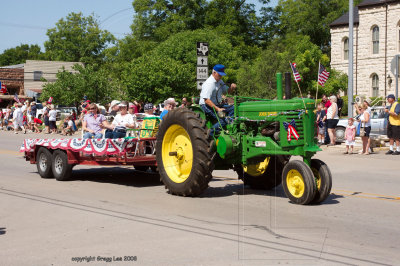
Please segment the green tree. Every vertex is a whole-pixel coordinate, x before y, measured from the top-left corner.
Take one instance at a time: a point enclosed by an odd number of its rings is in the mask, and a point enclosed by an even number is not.
[[[280,0],[275,10],[280,21],[280,26],[281,36],[285,35],[288,33],[299,33],[310,36],[311,41],[326,52],[329,52],[330,40],[330,31],[329,24],[347,12],[349,4],[348,0]],[[361,0],[354,0],[355,5],[361,2]]]
[[[155,103],[160,102],[170,97],[180,97],[188,92],[195,91],[196,85],[194,81],[193,74],[188,68],[188,65],[165,56],[145,55],[137,59],[135,59],[127,66],[122,75],[122,81],[126,88],[128,97],[132,99],[139,99]]]
[[[103,68],[97,69],[97,67],[90,65],[83,66],[77,63],[73,68],[77,73],[72,73],[64,70],[59,72],[56,74],[57,80],[51,83],[45,83],[41,97],[41,101],[46,100],[50,97],[54,97],[54,104],[73,105],[77,105],[85,95],[92,101],[104,104],[110,101],[117,96],[121,96],[122,93],[114,82],[109,79],[107,69]]]
[[[85,17],[80,13],[70,13],[65,19],[63,18],[56,23],[56,27],[48,30],[47,33],[49,40],[44,43],[47,58],[51,60],[66,61],[89,63],[101,63],[104,57],[104,49],[109,45],[113,43],[115,39],[113,35],[107,31],[99,29],[98,21],[92,16]]]
[[[170,36],[181,31],[190,30],[194,30],[202,27],[203,25],[206,0],[134,0],[132,4],[136,14],[135,14],[133,23],[131,27],[133,34],[137,40],[150,40],[158,42],[165,40]]]
[[[43,57],[43,52],[42,54],[41,49],[38,45],[34,45],[22,44],[13,48],[7,49],[1,54],[0,55],[0,66],[5,66],[18,64],[23,63],[25,63],[27,59],[31,60],[35,60],[40,59]]]
[[[317,78],[318,66],[319,61],[326,66],[329,61],[329,57],[323,53],[315,44],[311,43],[310,38],[307,36],[296,34],[288,34],[285,38],[275,39],[260,55],[257,59],[252,62],[248,62],[242,65],[238,72],[238,80],[239,94],[247,96],[251,96],[267,98],[274,98],[276,95],[276,73],[291,72],[289,61],[297,63],[297,69],[302,77],[302,81],[300,82],[300,86],[303,97],[309,92],[313,95],[316,90],[314,82]],[[292,94],[299,96],[300,93],[292,77]]]

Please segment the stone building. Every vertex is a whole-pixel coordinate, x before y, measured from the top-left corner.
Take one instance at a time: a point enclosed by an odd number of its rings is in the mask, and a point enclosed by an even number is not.
[[[354,48],[353,52],[354,72],[354,94],[369,97],[384,96],[395,91],[395,78],[391,71],[391,62],[395,55],[400,54],[400,0],[365,0],[354,8]],[[331,67],[344,73],[348,74],[349,38],[349,14],[347,13],[330,24],[331,40]]]

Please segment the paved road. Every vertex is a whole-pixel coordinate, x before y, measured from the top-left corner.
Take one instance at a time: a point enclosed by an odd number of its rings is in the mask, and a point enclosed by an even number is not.
[[[107,265],[272,265],[280,264],[303,265],[394,265],[400,262],[399,248],[400,244],[400,191],[400,156],[385,156],[383,152],[369,156],[353,155],[342,155],[339,149],[329,148],[315,156],[329,164],[334,178],[332,194],[324,204],[316,206],[300,206],[289,203],[281,186],[270,192],[252,190],[244,187],[232,171],[215,171],[210,187],[201,198],[185,198],[168,195],[156,176],[139,172],[129,168],[104,167],[100,168],[74,167],[74,180],[67,182],[41,179],[36,171],[36,166],[24,161],[17,151],[24,137],[30,137],[34,135],[18,135],[0,131],[0,157],[1,167],[0,190],[0,265],[76,265],[79,258],[86,265],[106,265],[100,261],[120,258],[133,261],[113,261]]]

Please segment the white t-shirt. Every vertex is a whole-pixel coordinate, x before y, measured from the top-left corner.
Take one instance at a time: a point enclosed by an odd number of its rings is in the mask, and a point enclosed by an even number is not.
[[[68,127],[74,128],[73,127],[73,122],[74,121],[70,120],[68,122]]]
[[[126,126],[129,125],[135,125],[133,117],[131,114],[128,113],[124,115],[118,114],[116,115],[112,123],[114,126],[115,124],[115,128],[124,129],[126,129]]]
[[[49,121],[56,121],[57,111],[53,109],[49,111]]]
[[[13,121],[18,122],[22,122],[23,120],[23,113],[21,109],[22,108],[17,108],[14,110],[13,117]]]
[[[369,119],[368,122],[362,123],[362,125],[360,126],[365,127],[370,127],[371,125],[371,115],[369,115]],[[365,120],[364,115],[366,111],[368,114],[368,110],[366,110],[363,114],[361,114],[360,118],[359,118],[360,120],[360,124],[361,122],[361,121]]]

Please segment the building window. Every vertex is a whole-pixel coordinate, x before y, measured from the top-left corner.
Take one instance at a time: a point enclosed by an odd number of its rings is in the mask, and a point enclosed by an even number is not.
[[[349,39],[347,38],[345,38],[343,42],[343,48],[344,56],[344,60],[348,60],[349,58]]]
[[[378,97],[379,95],[379,78],[377,74],[373,74],[372,77],[372,96],[374,97]]]
[[[379,28],[378,26],[374,26],[372,30],[372,38],[373,50],[373,54],[378,54],[379,52]]]
[[[34,77],[33,80],[36,81],[40,81],[43,75],[43,72],[41,71],[34,71],[33,73]]]

